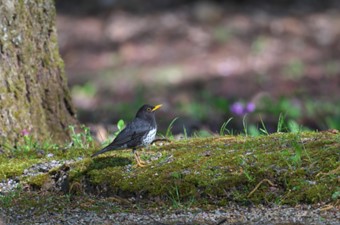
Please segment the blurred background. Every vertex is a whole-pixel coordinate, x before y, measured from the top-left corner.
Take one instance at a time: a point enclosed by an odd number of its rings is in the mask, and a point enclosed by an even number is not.
[[[119,119],[131,120],[139,107],[145,103],[165,105],[156,115],[162,133],[164,133],[172,120],[178,117],[173,127],[173,133],[183,133],[184,129],[189,135],[198,134],[202,136],[220,132],[221,125],[229,119],[233,118],[227,126],[228,132],[235,133],[245,132],[244,127],[252,134],[257,135],[264,124],[268,132],[276,132],[280,116],[284,118],[286,131],[292,130],[296,127],[313,130],[340,129],[340,0],[279,0],[275,1],[257,0],[204,1],[186,0],[101,0],[97,1],[85,0],[57,0],[56,4],[57,8],[57,25],[60,51],[65,63],[65,67],[73,99],[81,122],[93,127],[102,126],[111,131]]]

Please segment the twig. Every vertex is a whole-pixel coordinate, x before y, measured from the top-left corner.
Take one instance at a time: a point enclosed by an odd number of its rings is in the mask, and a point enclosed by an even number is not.
[[[128,200],[123,198],[122,198],[118,196],[112,196],[108,198],[108,199],[121,203],[127,204],[127,205],[132,203]]]
[[[269,180],[267,179],[263,179],[263,180],[259,182],[253,190],[249,193],[247,197],[250,197],[260,186],[263,182],[265,182],[269,183],[269,185],[273,186],[277,186]]]
[[[320,172],[315,176],[318,177],[321,175],[322,176],[328,175],[335,174],[340,172],[340,166],[335,169],[325,173],[324,172]]]
[[[152,141],[151,145],[157,142],[165,141],[166,142],[170,142],[172,141],[166,138],[158,138],[160,139],[156,139]]]
[[[321,208],[320,207],[320,211],[326,211],[331,209],[335,207],[334,206],[330,204],[326,205]]]

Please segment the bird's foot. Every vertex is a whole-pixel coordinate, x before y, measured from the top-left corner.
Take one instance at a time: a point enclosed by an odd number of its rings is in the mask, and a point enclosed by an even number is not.
[[[146,166],[147,163],[139,158],[140,165],[141,164],[145,164]]]
[[[146,167],[147,166],[145,161],[141,160],[139,154],[136,154],[135,152],[135,158],[137,163],[136,167]]]
[[[138,163],[132,167],[138,168],[136,167],[143,167],[141,168],[146,167],[147,167],[147,165],[140,162],[136,162]]]

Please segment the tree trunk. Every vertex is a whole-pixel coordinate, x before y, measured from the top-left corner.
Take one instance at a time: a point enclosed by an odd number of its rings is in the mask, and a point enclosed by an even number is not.
[[[42,141],[50,138],[56,143],[65,142],[69,137],[67,130],[69,124],[76,123],[75,115],[75,111],[72,105],[64,72],[64,66],[59,54],[56,34],[55,21],[56,12],[53,0],[36,0],[24,1],[0,0],[0,119],[0,134],[2,141],[0,145],[4,145],[4,141],[13,146],[22,140],[22,131],[27,131],[36,139]]]

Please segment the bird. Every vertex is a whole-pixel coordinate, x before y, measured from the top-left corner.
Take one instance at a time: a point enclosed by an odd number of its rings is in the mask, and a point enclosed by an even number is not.
[[[151,144],[154,140],[156,135],[157,129],[157,125],[155,115],[155,111],[161,107],[161,104],[154,106],[149,105],[145,104],[138,110],[134,119],[129,123],[126,126],[116,137],[110,144],[92,155],[91,157],[94,157],[100,154],[104,153],[108,151],[124,149],[132,149],[138,167],[145,167],[146,163],[140,159],[139,153],[135,150],[140,147],[145,147]]]

